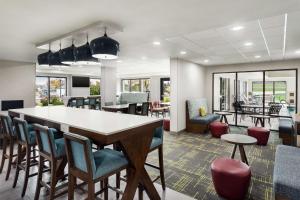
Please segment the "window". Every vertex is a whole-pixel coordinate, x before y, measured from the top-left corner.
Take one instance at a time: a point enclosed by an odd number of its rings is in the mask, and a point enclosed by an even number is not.
[[[67,94],[67,78],[63,77],[55,77],[43,76],[39,76],[37,77],[36,78],[36,105],[45,106],[49,104],[56,105],[63,105],[63,102],[62,97],[66,96]]]
[[[161,78],[161,100],[163,100],[165,102],[169,102],[170,100],[170,92],[171,88],[170,83],[170,78]]]
[[[151,79],[123,79],[121,83],[122,85],[122,92],[149,92],[150,80]]]
[[[100,79],[92,79],[91,77],[90,82],[90,95],[100,95]]]
[[[271,101],[275,102],[286,101],[287,93],[287,85],[286,81],[265,81],[265,96]],[[253,82],[252,83],[252,88],[253,94],[258,94],[262,95],[263,93],[263,82],[261,81],[255,81]]]

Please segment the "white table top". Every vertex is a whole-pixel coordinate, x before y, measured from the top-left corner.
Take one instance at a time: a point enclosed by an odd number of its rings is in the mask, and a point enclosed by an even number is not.
[[[108,135],[138,127],[156,122],[161,121],[161,119],[144,116],[133,115],[117,113],[108,112],[102,111],[67,107],[57,106],[51,106],[47,107],[39,107],[31,108],[17,109],[9,110],[17,113],[22,114],[33,117],[38,118],[52,122],[70,126],[88,131],[94,132],[106,135]]]
[[[257,139],[253,137],[247,135],[239,134],[225,134],[221,136],[221,140],[223,140],[230,143],[237,144],[248,145],[255,144],[257,143]]]
[[[117,109],[124,109],[129,107],[129,104],[121,104],[117,105],[113,105],[107,106],[102,106],[102,108],[106,108]],[[137,106],[142,106],[142,104],[138,103],[137,102]]]

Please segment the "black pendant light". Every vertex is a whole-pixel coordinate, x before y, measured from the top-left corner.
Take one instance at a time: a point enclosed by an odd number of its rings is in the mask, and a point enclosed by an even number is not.
[[[76,64],[81,65],[99,65],[100,63],[97,58],[92,57],[90,46],[88,40],[88,35],[87,38],[87,43],[81,46],[75,48],[74,54],[75,62]]]
[[[61,46],[61,42],[60,45],[60,50],[56,52],[51,52],[49,55],[49,66],[61,66],[66,64],[61,63],[60,56]]]
[[[91,41],[90,48],[91,48],[92,56],[99,59],[114,59],[118,58],[119,47],[119,43],[115,40],[107,36],[106,31],[105,29],[105,33],[104,36],[97,38]]]
[[[38,55],[38,62],[39,66],[49,66],[49,55],[52,53],[49,49],[49,51]]]
[[[75,63],[75,59],[74,55],[75,47],[72,41],[72,45],[69,47],[65,48],[60,51],[59,52],[60,59],[61,63],[69,65],[71,65]]]

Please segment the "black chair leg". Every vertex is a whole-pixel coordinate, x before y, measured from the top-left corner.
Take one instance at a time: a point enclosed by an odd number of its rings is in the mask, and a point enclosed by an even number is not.
[[[119,189],[120,189],[120,173],[117,173],[116,176],[116,188]],[[117,192],[116,194],[116,198],[119,199],[120,194]]]
[[[11,137],[9,148],[8,164],[6,176],[5,180],[9,180],[7,179],[9,178],[11,169],[13,156],[13,152],[14,142],[12,138]]]
[[[31,158],[31,148],[32,147],[28,146],[26,148],[26,160],[25,171],[24,182],[23,186],[22,195],[20,196],[24,197],[25,195],[28,183],[29,175],[30,164]]]
[[[0,173],[2,173],[4,165],[6,158],[7,144],[7,138],[3,138],[3,145],[2,149],[3,147],[2,156],[0,168]]]
[[[15,176],[13,184],[13,188],[15,188],[17,183],[18,178],[20,169],[20,166],[19,165],[21,164],[23,155],[22,154],[22,146],[19,144],[18,143],[17,158],[16,169]]]
[[[39,198],[41,187],[42,176],[43,172],[44,162],[44,158],[40,156],[39,162],[38,173],[37,182],[35,195],[34,200],[38,200]]]

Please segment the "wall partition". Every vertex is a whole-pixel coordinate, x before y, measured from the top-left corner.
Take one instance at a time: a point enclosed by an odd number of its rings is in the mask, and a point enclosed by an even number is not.
[[[241,126],[253,126],[259,117],[262,119],[262,125],[277,131],[278,127],[279,118],[291,118],[297,111],[297,69],[285,69],[283,70],[264,70],[258,71],[236,72],[213,73],[213,101],[212,103],[214,112],[227,112],[228,116],[227,117],[229,124]]]

